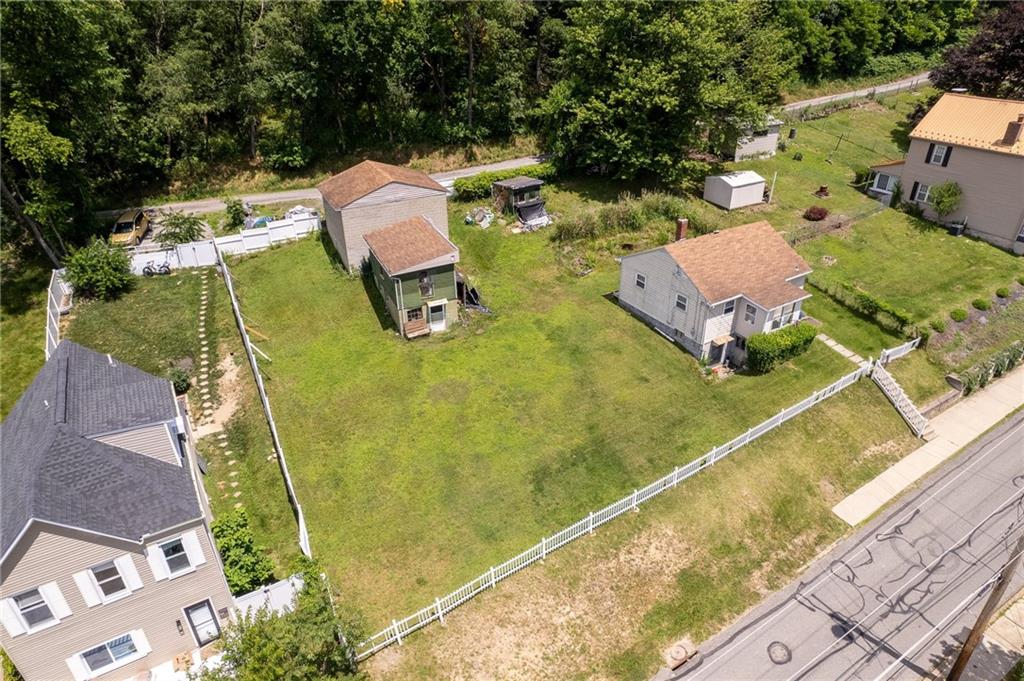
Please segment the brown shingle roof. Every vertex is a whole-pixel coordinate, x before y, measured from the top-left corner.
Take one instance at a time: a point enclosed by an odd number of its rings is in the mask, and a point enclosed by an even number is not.
[[[906,164],[905,158],[900,160],[888,161],[879,163],[874,165],[870,166],[871,169],[897,166]]]
[[[363,236],[372,254],[391,276],[396,275],[446,256],[450,256],[449,262],[454,263],[458,261],[458,248],[438,231],[425,217],[417,216],[373,231]]]
[[[398,183],[446,192],[445,188],[427,175],[411,169],[370,160],[366,160],[339,173],[320,183],[318,189],[322,195],[335,209],[339,209],[364,196],[391,183]]]
[[[1017,120],[1018,116],[1024,113],[1024,101],[988,98],[946,92],[911,132],[910,137],[1010,154],[1024,157],[1024,135],[1011,146],[1000,144],[1006,132],[1008,124]]]
[[[664,246],[665,251],[676,261],[709,303],[714,304],[742,294],[768,310],[807,297],[807,292],[786,280],[810,272],[811,268],[767,221],[761,221],[690,239],[681,240]]]

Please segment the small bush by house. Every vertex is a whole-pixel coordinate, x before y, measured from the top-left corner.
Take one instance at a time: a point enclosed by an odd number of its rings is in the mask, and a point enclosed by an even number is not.
[[[962,322],[966,320],[968,316],[968,312],[962,308],[956,308],[950,312],[950,318],[954,321],[958,322]]]
[[[114,247],[94,237],[87,246],[72,250],[64,264],[66,269],[65,278],[73,287],[76,294],[106,299],[111,299],[130,288],[133,281],[129,256],[123,249]]]
[[[976,309],[982,311],[986,311],[991,308],[991,304],[990,300],[982,298],[979,298],[972,300],[972,306]]]
[[[513,169],[478,173],[474,176],[456,179],[453,186],[460,199],[468,200],[489,198],[491,194],[491,187],[494,182],[507,179],[521,175],[532,177],[546,181],[553,179],[557,173],[555,167],[549,163],[542,163]]]
[[[1002,299],[1010,298],[1010,291],[1008,287],[1001,287],[996,290],[996,296]]]
[[[191,385],[189,374],[184,370],[179,367],[175,367],[170,370],[169,375],[170,380],[177,395],[181,395],[187,392]]]
[[[214,520],[211,526],[215,539],[217,549],[223,561],[226,579],[233,594],[238,595],[250,592],[273,579],[273,564],[261,546],[257,545],[245,509],[239,509],[223,515]]]
[[[811,206],[804,211],[803,218],[812,221],[820,221],[824,219],[828,216],[829,212],[827,209],[821,206]]]
[[[795,325],[788,326],[772,332],[754,334],[747,340],[747,361],[751,370],[758,373],[767,373],[780,364],[805,352],[810,346],[817,332],[815,328],[808,324],[800,323]]]
[[[933,330],[938,333],[943,333],[946,329],[946,325],[945,321],[940,319],[930,321],[930,325]]]

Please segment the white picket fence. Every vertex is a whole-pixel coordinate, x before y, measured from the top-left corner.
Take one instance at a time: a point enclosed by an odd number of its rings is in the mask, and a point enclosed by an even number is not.
[[[750,429],[728,443],[714,448],[704,455],[673,471],[663,477],[598,511],[592,513],[507,561],[494,567],[462,587],[443,597],[436,598],[434,603],[401,620],[393,620],[392,624],[357,646],[357,659],[362,660],[394,643],[401,643],[404,637],[434,621],[443,622],[446,614],[496,584],[569,543],[592,532],[598,527],[628,511],[637,510],[639,505],[666,491],[820,402],[838,393],[870,372],[871,363],[866,364],[830,385]]]
[[[239,303],[234,290],[232,276],[219,248],[216,252],[217,261],[225,282],[235,319],[257,387],[264,414],[269,427],[276,456],[284,481],[288,498],[295,514],[298,528],[298,543],[303,553],[308,557],[312,558],[311,546],[302,508],[297,496],[290,476],[284,451],[282,447],[260,370],[242,316]]]
[[[227,254],[242,254],[266,249],[276,243],[294,240],[319,229],[321,220],[316,212],[270,222],[264,227],[240,230],[237,234],[229,235],[177,245],[173,247],[145,246],[134,248],[131,253],[131,266],[134,274],[141,275],[147,263],[158,266],[166,262],[172,269],[211,266],[218,263],[217,251]]]
[[[64,269],[54,269],[51,274],[51,278],[47,292],[47,304],[44,345],[44,355],[47,360],[60,342],[60,316],[71,310],[73,299],[73,291],[71,285],[63,279]]]
[[[919,346],[921,339],[922,338],[918,337],[899,346],[888,349],[883,349],[880,354],[878,361],[883,366],[896,359],[908,354]]]

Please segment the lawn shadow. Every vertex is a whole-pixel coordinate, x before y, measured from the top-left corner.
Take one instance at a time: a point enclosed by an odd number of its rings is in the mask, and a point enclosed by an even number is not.
[[[372,274],[368,273],[364,273],[360,278],[367,296],[371,304],[382,330],[389,330],[397,332],[399,330],[386,306],[384,299],[377,287]]]
[[[342,272],[346,271],[344,264],[336,247],[327,229],[323,227],[318,230],[318,239],[329,261],[334,268]]]
[[[37,296],[42,295],[45,303],[45,291],[51,275],[50,265],[39,257],[12,265],[5,262],[0,270],[0,278],[2,278],[3,294],[0,298],[0,305],[5,313],[13,316],[23,314],[36,306]]]

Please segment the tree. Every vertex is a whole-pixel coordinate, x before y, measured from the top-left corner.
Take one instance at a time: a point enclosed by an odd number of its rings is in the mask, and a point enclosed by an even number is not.
[[[237,198],[224,198],[227,226],[231,228],[236,228],[244,225],[246,214],[245,209],[241,200]]]
[[[76,294],[106,299],[111,299],[128,289],[133,282],[130,257],[123,249],[111,246],[104,241],[94,237],[87,246],[80,248],[72,248],[65,262],[65,277],[72,286]]]
[[[198,216],[180,211],[171,210],[163,214],[160,231],[155,235],[155,240],[163,246],[168,247],[199,240],[203,236],[205,229],[205,223]]]
[[[225,573],[230,589],[235,596],[247,593],[269,582],[273,577],[274,566],[262,547],[257,545],[245,509],[240,509],[222,515],[215,519],[211,526],[216,542],[217,549],[223,560]]]
[[[245,614],[223,629],[223,663],[215,669],[203,671],[199,681],[310,681],[334,679],[362,679],[362,675],[357,672],[352,643],[361,639],[362,633],[354,620],[340,618],[332,604],[327,584],[316,565],[310,562],[303,569],[304,587],[297,597],[294,609],[284,614],[278,614],[264,609],[252,614]]]
[[[953,181],[947,181],[947,182],[934,186],[930,189],[929,198],[934,209],[937,215],[941,218],[954,212],[959,208],[962,196],[962,191],[959,185]]]
[[[972,40],[967,45],[949,48],[943,56],[943,62],[932,71],[931,80],[939,88],[945,90],[962,87],[975,95],[1012,99],[1024,99],[1024,3],[1020,2],[1012,2],[1005,5],[997,12],[986,18]]]

